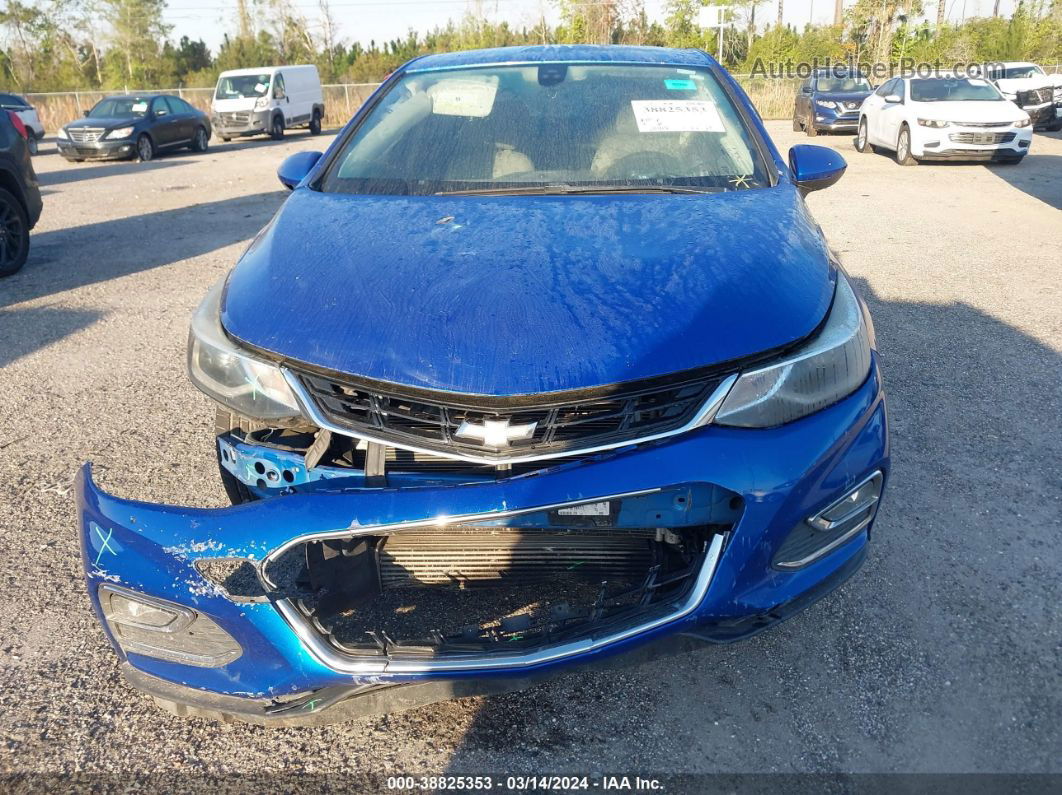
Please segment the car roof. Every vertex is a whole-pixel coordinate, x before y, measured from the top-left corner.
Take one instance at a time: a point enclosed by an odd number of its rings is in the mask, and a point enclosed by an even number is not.
[[[317,68],[311,64],[284,64],[277,65],[243,68],[223,71],[219,74],[219,78],[227,76],[245,76],[272,73],[282,69],[311,68]]]
[[[695,49],[681,49],[641,46],[595,45],[536,45],[485,49],[445,53],[423,56],[410,62],[406,68],[407,72],[421,72],[473,66],[567,62],[572,63],[623,63],[705,67],[715,65],[715,60],[705,53]]]
[[[171,96],[176,97],[177,95],[156,92],[152,93],[121,94],[113,95],[108,95],[102,98],[100,101],[112,99],[124,99],[147,100],[163,96]]]

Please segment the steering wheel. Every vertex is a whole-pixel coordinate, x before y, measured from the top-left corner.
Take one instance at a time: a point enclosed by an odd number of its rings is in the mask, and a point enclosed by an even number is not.
[[[615,179],[649,179],[681,175],[683,168],[681,161],[674,156],[664,153],[652,151],[640,151],[623,156],[612,163],[605,171],[604,177]]]

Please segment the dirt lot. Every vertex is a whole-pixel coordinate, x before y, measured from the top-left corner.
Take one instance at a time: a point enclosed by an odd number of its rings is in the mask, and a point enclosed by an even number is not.
[[[85,598],[74,528],[71,481],[78,464],[92,458],[102,484],[123,496],[210,506],[224,504],[211,449],[212,407],[185,379],[184,358],[188,317],[205,289],[231,267],[247,242],[285,198],[273,173],[285,154],[325,143],[298,133],[279,143],[248,142],[166,157],[150,164],[66,164],[48,146],[37,160],[46,206],[26,269],[0,284],[0,682],[0,771],[102,772],[124,786],[157,771],[194,774],[522,772],[839,771],[1062,771],[1062,623],[1059,537],[1062,533],[1062,266],[1062,135],[1036,135],[1032,154],[1018,167],[966,165],[899,167],[884,156],[856,154],[847,136],[815,139],[844,153],[851,166],[839,185],[808,199],[816,215],[873,309],[890,400],[895,473],[867,565],[841,592],[779,628],[739,646],[713,648],[623,673],[580,674],[510,696],[465,700],[327,728],[274,730],[172,718],[126,687]],[[769,125],[779,147],[808,141],[774,121]]]

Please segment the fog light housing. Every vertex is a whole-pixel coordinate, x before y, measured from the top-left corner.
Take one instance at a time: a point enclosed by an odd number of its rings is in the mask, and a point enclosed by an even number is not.
[[[238,643],[211,619],[196,611],[167,601],[108,585],[102,585],[98,591],[103,614],[114,638],[126,653],[134,653],[199,667],[218,667],[228,664],[241,656],[242,650]]]
[[[772,563],[777,568],[790,570],[801,568],[821,558],[860,533],[870,524],[877,512],[883,485],[883,473],[879,470],[861,482],[823,510],[793,528],[778,550]]]

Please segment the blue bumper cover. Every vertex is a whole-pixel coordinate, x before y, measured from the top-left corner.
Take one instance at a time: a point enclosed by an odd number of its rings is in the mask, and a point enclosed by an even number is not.
[[[106,583],[187,606],[209,617],[239,643],[244,653],[236,660],[219,668],[201,668],[125,652],[110,638],[130,679],[139,687],[178,703],[250,704],[260,712],[288,697],[311,713],[346,697],[411,683],[447,685],[449,695],[465,695],[471,683],[512,677],[535,678],[576,663],[600,663],[605,657],[678,633],[721,642],[745,636],[824,594],[848,577],[863,558],[870,529],[805,568],[785,572],[771,567],[772,556],[792,529],[877,469],[888,474],[888,444],[884,398],[875,363],[869,378],[853,395],[827,409],[778,429],[750,430],[710,426],[665,443],[641,447],[495,483],[410,489],[353,489],[335,493],[297,494],[219,510],[173,507],[120,499],[104,493],[92,481],[89,466],[83,467],[76,485],[81,545],[89,596],[105,628],[97,589]],[[516,510],[696,482],[715,484],[737,493],[744,499],[744,511],[729,535],[705,595],[694,610],[682,618],[593,651],[512,671],[503,669],[416,673],[378,673],[359,677],[333,669],[301,641],[273,602],[235,602],[201,576],[196,560],[237,557],[261,561],[268,553],[300,537],[354,527]]]

